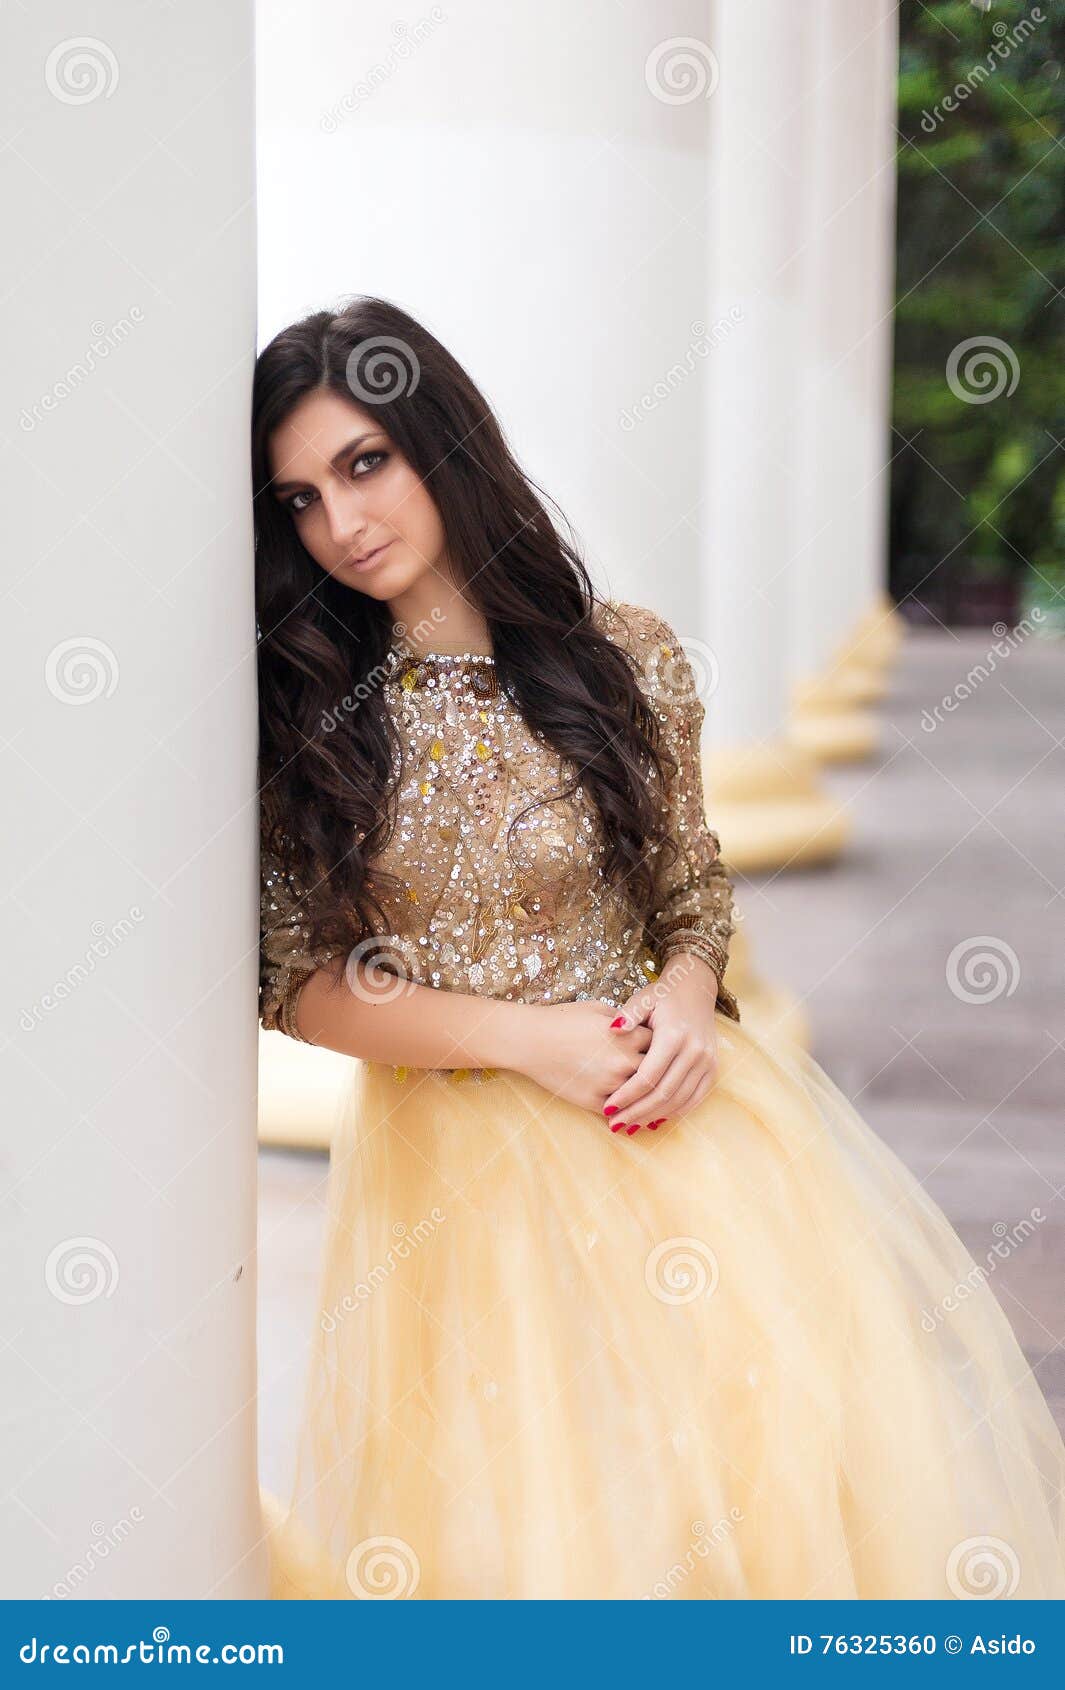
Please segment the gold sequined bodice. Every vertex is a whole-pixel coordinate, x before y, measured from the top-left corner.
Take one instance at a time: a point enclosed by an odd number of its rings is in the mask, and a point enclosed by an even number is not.
[[[665,740],[679,765],[669,796],[670,833],[683,846],[679,858],[658,876],[655,916],[640,924],[601,873],[605,847],[599,815],[574,766],[527,724],[488,655],[416,653],[401,641],[387,654],[382,695],[399,735],[391,806],[398,821],[370,867],[372,888],[388,919],[388,930],[360,942],[358,951],[413,982],[453,991],[542,1003],[594,998],[617,1005],[654,978],[668,953],[685,949],[703,957],[723,975],[732,925],[732,886],[705,818],[699,757],[703,707],[690,666],[675,631],[651,610],[631,605],[597,605],[598,625],[637,658],[641,688],[658,710]],[[302,945],[300,890],[275,862],[263,861],[261,1023],[299,1036],[292,1011],[300,985],[327,957],[311,958]],[[722,984],[719,1007],[738,1019],[735,1001]]]

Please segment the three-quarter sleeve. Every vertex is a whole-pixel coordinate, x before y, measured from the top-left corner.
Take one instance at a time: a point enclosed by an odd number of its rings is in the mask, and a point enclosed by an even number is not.
[[[654,950],[660,969],[670,955],[690,953],[709,963],[718,978],[718,1008],[732,1019],[740,1021],[739,1006],[724,980],[734,925],[733,883],[728,868],[721,858],[719,837],[706,820],[701,760],[701,745],[705,708],[692,663],[673,627],[656,613],[643,610],[638,642],[645,692],[661,723],[663,744],[676,760],[676,771],[669,780],[665,804],[665,826],[678,848],[675,856],[663,845],[658,850],[654,910],[646,925],[647,942]]]
[[[296,1002],[301,988],[308,978],[336,956],[345,953],[341,947],[323,948],[316,952],[310,951],[305,894],[296,877],[263,847],[260,856],[260,930],[259,1019],[263,1029],[280,1031],[302,1042],[308,1042],[299,1031],[295,1016]]]

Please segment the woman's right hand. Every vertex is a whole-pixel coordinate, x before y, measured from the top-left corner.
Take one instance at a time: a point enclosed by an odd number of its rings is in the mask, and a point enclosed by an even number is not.
[[[618,1014],[617,1008],[598,1000],[584,1000],[570,1003],[525,1005],[529,1012],[516,1049],[509,1055],[506,1065],[530,1077],[554,1095],[601,1115],[607,1096],[634,1073],[651,1042],[652,1030],[643,1024],[627,1032],[610,1031],[610,1024]]]

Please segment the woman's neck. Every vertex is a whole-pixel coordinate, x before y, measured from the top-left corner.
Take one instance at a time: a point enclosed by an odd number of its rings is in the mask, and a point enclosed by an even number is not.
[[[446,607],[437,602],[429,612],[419,615],[405,614],[402,609],[390,605],[397,629],[402,627],[401,643],[417,655],[427,654],[448,655],[480,654],[492,655],[492,642],[486,619],[463,600],[455,596]]]

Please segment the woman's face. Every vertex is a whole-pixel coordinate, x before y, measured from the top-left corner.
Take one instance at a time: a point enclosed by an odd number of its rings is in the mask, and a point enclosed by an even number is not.
[[[376,420],[372,411],[328,389],[309,393],[271,434],[268,450],[272,494],[286,507],[298,538],[314,561],[335,580],[380,601],[394,600],[427,571],[446,574],[445,536],[438,510],[421,479]],[[380,554],[361,566],[356,561],[375,551]]]

